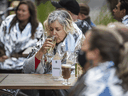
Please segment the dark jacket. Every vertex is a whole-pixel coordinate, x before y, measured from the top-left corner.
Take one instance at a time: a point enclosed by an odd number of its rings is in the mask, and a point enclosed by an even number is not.
[[[80,29],[83,33],[84,34],[90,29],[95,26],[95,24],[91,22],[90,17],[87,18],[83,20],[81,20],[77,19],[79,20],[75,22]]]

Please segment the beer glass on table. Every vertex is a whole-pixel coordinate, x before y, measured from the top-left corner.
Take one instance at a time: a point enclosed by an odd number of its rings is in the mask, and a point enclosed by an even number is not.
[[[64,84],[64,85],[70,85],[72,83],[68,82],[68,79],[70,78],[71,75],[71,64],[62,64],[61,67],[62,68],[62,76],[63,76],[63,78],[65,79],[64,82],[62,84]],[[66,80],[66,81],[65,81]]]
[[[77,63],[77,55],[76,51],[68,51],[68,58],[67,56],[66,60],[67,58],[66,63],[71,65],[71,74],[74,74],[75,76],[75,66]]]

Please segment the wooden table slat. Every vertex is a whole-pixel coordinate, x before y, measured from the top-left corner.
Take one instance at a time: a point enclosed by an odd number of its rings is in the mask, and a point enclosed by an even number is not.
[[[52,79],[52,75],[50,74],[9,74],[0,84],[0,89],[69,89],[72,85],[73,87],[73,85],[76,81],[76,77],[72,76],[69,80],[70,83],[71,81],[71,85],[66,86],[61,83],[64,81],[56,81]]]
[[[8,75],[9,74],[0,74],[0,82],[2,82]]]

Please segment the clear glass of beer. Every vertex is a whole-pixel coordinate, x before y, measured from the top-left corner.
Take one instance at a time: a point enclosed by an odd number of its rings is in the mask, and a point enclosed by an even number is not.
[[[54,55],[53,50],[52,46],[50,49],[49,48],[46,54],[47,62],[51,62],[52,59]],[[51,38],[52,39],[52,43],[56,44],[56,40],[55,36],[49,37],[51,36],[47,37],[47,38]]]
[[[62,76],[63,76],[63,78],[65,79],[64,82],[62,84],[64,84],[64,85],[70,85],[72,83],[68,82],[68,79],[70,78],[71,75],[71,64],[62,64],[61,67],[62,68]],[[65,81],[66,80],[66,81]]]

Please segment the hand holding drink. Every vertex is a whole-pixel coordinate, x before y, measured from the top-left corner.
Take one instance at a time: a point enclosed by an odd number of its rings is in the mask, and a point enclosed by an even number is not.
[[[54,49],[56,43],[56,39],[54,35],[53,37],[48,37],[45,41],[43,45],[37,53],[36,56],[36,58],[40,60],[43,59],[43,55],[46,55],[46,57],[51,57],[49,56],[53,57],[53,50],[51,49]]]
[[[53,37],[47,37],[51,39],[51,44],[52,42],[55,46],[56,43],[56,39],[55,36],[51,36]],[[50,47],[48,50],[48,53],[52,53],[50,52],[52,51],[54,47]]]
[[[47,37],[51,39],[51,42],[54,46],[52,46],[48,49],[47,50],[46,56],[47,58],[47,62],[51,62],[51,60],[54,55],[53,51],[55,44],[56,44],[56,40],[55,36],[51,36],[53,37]]]

